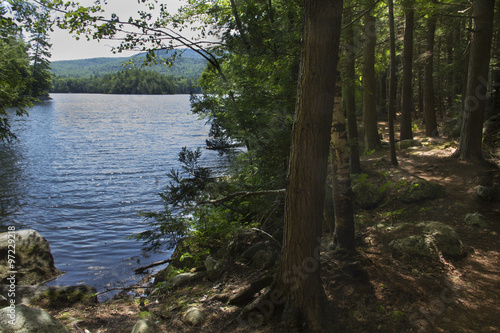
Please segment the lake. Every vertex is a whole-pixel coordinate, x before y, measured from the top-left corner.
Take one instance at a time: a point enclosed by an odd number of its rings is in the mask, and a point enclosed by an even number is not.
[[[183,146],[193,149],[204,146],[209,129],[205,121],[190,113],[189,95],[164,95],[160,96],[128,95],[52,94],[53,100],[39,103],[29,110],[29,117],[12,117],[12,128],[20,141],[9,144],[0,144],[0,225],[4,230],[9,225],[16,225],[18,229],[34,228],[49,241],[57,269],[68,272],[48,284],[53,285],[65,285],[86,284],[95,286],[99,291],[136,282],[139,278],[132,270],[169,257],[170,251],[145,253],[141,242],[125,239],[129,235],[145,230],[145,222],[137,212],[161,210],[162,204],[158,194],[170,180],[166,175],[171,168],[179,168],[178,154]],[[226,162],[216,151],[203,150],[201,164],[222,173]]]

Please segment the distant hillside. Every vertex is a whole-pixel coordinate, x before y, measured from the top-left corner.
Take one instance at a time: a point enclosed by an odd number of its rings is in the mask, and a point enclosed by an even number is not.
[[[51,62],[52,71],[54,75],[62,77],[87,78],[93,75],[104,76],[102,75],[116,73],[122,71],[124,68],[123,64],[128,62],[132,59],[136,66],[140,67],[145,57],[145,52],[140,54],[126,57],[110,58],[96,58],[76,60],[58,61]],[[191,50],[184,50],[182,56],[176,59],[173,66],[169,67],[159,64],[160,65],[147,66],[143,69],[151,70],[166,75],[189,78],[198,78],[203,70],[206,66],[206,61],[198,54]]]

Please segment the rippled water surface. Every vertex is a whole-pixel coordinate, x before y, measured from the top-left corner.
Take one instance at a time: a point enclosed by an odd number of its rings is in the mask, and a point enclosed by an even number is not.
[[[160,210],[161,204],[158,194],[168,181],[166,174],[172,167],[178,167],[177,155],[182,147],[195,148],[204,146],[208,131],[204,121],[189,112],[189,95],[151,96],[55,94],[52,101],[42,102],[29,110],[30,117],[13,118],[13,129],[20,141],[8,145],[0,144],[0,227],[13,224],[21,228],[33,228],[49,240],[57,268],[67,272],[50,284],[65,285],[84,283],[95,286],[100,290],[133,282],[139,277],[133,275],[133,269],[169,257],[168,252],[148,254],[141,251],[142,244],[124,237],[145,229],[145,222],[138,215],[138,210]],[[214,152],[204,150],[202,164],[220,170],[225,162]]]

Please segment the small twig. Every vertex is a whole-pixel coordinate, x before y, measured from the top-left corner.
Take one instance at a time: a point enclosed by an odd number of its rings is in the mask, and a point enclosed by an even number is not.
[[[162,261],[156,262],[146,266],[137,268],[138,269],[134,269],[135,273],[141,273],[146,270],[152,267],[153,267],[167,263],[171,262],[173,260],[171,259],[167,259]]]

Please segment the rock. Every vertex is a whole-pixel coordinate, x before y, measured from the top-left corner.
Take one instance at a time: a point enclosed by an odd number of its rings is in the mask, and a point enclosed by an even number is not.
[[[224,272],[223,269],[224,265],[222,261],[218,261],[211,257],[207,257],[205,261],[204,265],[206,269],[208,279],[211,280],[215,280],[219,278]]]
[[[427,242],[425,236],[421,235],[413,235],[408,237],[391,241],[389,245],[392,248],[393,252],[399,255],[405,254],[411,256],[415,255],[420,256],[430,257],[434,256],[434,252]]]
[[[463,255],[463,247],[462,243],[458,237],[455,230],[451,227],[443,223],[439,222],[434,222],[423,222],[422,224],[424,228],[423,231],[427,236],[430,243],[436,247],[438,251],[442,252],[444,255],[456,257]]]
[[[411,183],[405,192],[400,196],[400,200],[406,203],[411,204],[409,203],[419,202],[440,197],[444,195],[445,191],[443,186],[437,183],[423,180],[419,180]]]
[[[242,258],[248,262],[250,262],[257,253],[257,252],[262,251],[266,251],[271,248],[270,247],[270,243],[266,241],[267,242],[260,242],[255,244],[250,247],[242,254]]]
[[[420,141],[412,139],[405,139],[407,140],[402,140],[396,143],[396,149],[398,150],[402,150],[407,149],[413,147],[418,147],[422,146],[422,143]]]
[[[439,222],[430,221],[419,223],[416,227],[417,229],[416,234],[391,241],[389,245],[392,249],[394,255],[414,255],[434,258],[438,258],[439,252],[446,256],[457,257],[462,256],[464,252],[463,246],[454,229],[446,224]]]
[[[257,242],[261,239],[262,235],[258,231],[246,228],[243,228],[236,231],[227,244],[221,251],[221,257],[228,258],[236,258],[242,255],[246,251],[248,250],[248,244],[253,244]]]
[[[253,257],[250,262],[251,266],[257,269],[267,269],[271,267],[276,262],[277,256],[275,252],[271,250],[259,250]]]
[[[194,326],[200,325],[204,321],[204,317],[203,313],[200,309],[196,307],[192,307],[187,310],[183,317],[183,321],[187,324]]]
[[[484,124],[483,141],[483,145],[486,151],[492,156],[496,157],[500,157],[500,114],[496,114],[498,115],[493,116],[487,120]]]
[[[483,215],[477,212],[475,213],[468,214],[465,216],[465,220],[464,220],[467,225],[473,226],[477,226],[481,228],[485,228],[488,227],[488,222],[487,218]]]
[[[363,209],[372,209],[376,207],[380,203],[384,197],[384,192],[382,191],[376,186],[370,183],[365,182],[361,182],[356,184],[352,188],[354,197],[354,201],[357,205]]]
[[[191,268],[195,266],[194,258],[185,256],[182,259],[184,253],[191,253],[191,249],[189,247],[189,240],[190,239],[187,238],[179,240],[173,253],[171,256],[171,261],[169,265],[165,268],[158,272],[155,276],[155,283],[167,281],[168,277],[171,273],[173,269],[178,268],[176,269],[188,267]]]
[[[16,282],[20,285],[32,285],[50,279],[62,273],[56,269],[48,241],[36,231],[31,229],[15,231],[15,258]],[[10,233],[0,233],[0,258],[7,258],[8,254],[9,238]],[[3,277],[0,284],[8,284],[7,277],[7,272],[11,270],[7,265],[7,261],[3,259],[0,263],[0,272]]]
[[[49,307],[64,305],[70,305],[76,303],[97,303],[96,288],[86,285],[80,285],[78,286],[16,286],[16,304],[42,304]],[[9,285],[0,285],[0,294],[8,295]]]
[[[206,276],[206,272],[196,272],[192,273],[184,273],[177,275],[174,277],[166,281],[166,287],[169,288],[174,288],[190,283],[203,277]]]
[[[476,193],[478,197],[487,202],[489,202],[494,201],[496,194],[496,189],[493,187],[488,187],[480,185],[478,185],[476,189]]]
[[[133,328],[132,333],[154,333],[156,330],[156,325],[152,320],[148,319],[141,319],[135,324]]]
[[[248,263],[253,267],[257,269],[266,269],[272,266],[275,262],[277,258],[276,253],[272,249],[272,247],[269,241],[261,242],[255,244],[246,250],[242,255],[242,259]]]
[[[47,312],[37,308],[32,308],[22,304],[20,305],[16,305],[15,308],[8,307],[0,310],[0,333],[58,333],[69,332],[65,325],[54,318]],[[15,314],[15,323],[12,325],[10,316]]]

